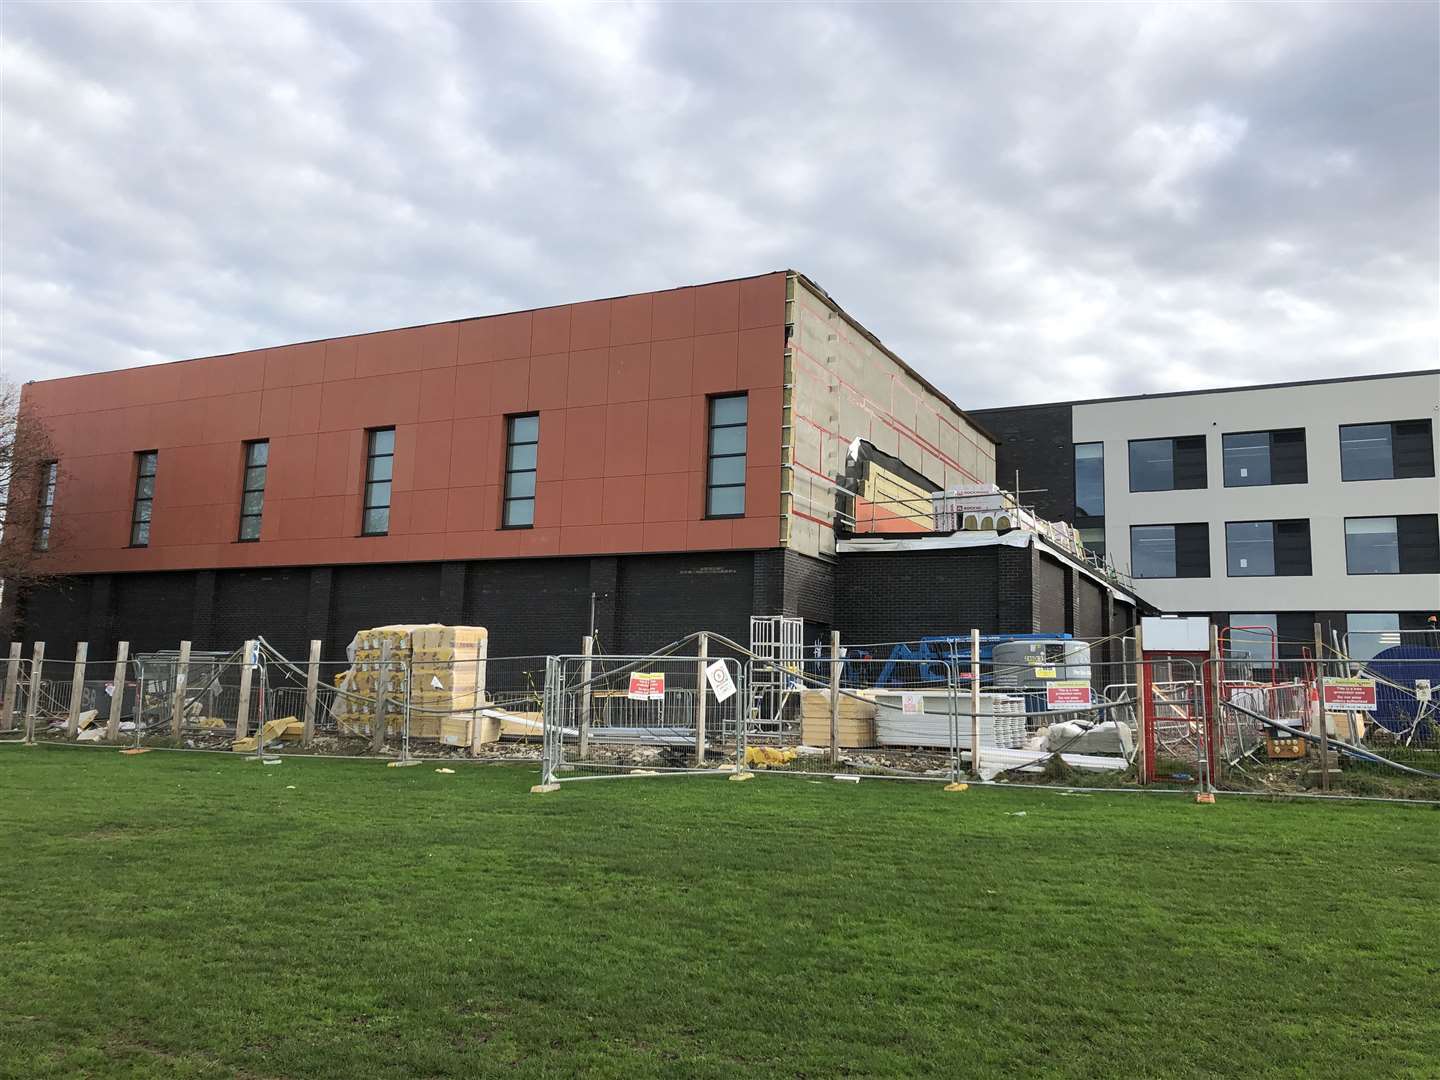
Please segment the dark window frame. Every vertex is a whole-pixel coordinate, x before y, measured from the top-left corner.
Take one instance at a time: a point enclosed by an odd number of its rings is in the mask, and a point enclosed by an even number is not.
[[[1348,515],[1343,521],[1347,576],[1377,576],[1422,575],[1440,573],[1440,515],[1430,514]],[[1396,570],[1352,570],[1349,524],[1353,521],[1369,521],[1388,520],[1395,522],[1394,532],[1396,555]]]
[[[1221,436],[1221,472],[1222,486],[1226,488],[1239,488],[1300,485],[1308,484],[1308,450],[1307,433],[1304,427],[1223,432]],[[1227,466],[1227,439],[1264,434],[1267,438],[1266,443],[1267,466],[1271,478],[1264,483],[1232,483]],[[1291,435],[1299,433],[1298,445],[1299,451],[1299,478],[1276,479],[1276,435]]]
[[[1210,578],[1212,573],[1208,522],[1154,522],[1150,523],[1138,523],[1130,525],[1129,543],[1130,575],[1137,580],[1189,580]],[[1136,571],[1135,546],[1135,530],[1140,529],[1153,529],[1168,528],[1172,530],[1172,541],[1175,553],[1172,574],[1142,575]],[[1203,537],[1203,572],[1187,573],[1181,572],[1189,563],[1182,564],[1182,538],[1181,529],[1187,530],[1184,536],[1188,538]],[[1186,553],[1192,555],[1199,551],[1199,545],[1186,544],[1189,549]]]
[[[744,478],[748,462],[748,425],[749,421],[748,392],[713,394],[707,397],[706,455],[707,459],[704,516],[708,520],[736,519],[745,517],[745,496],[747,484]],[[713,449],[714,435],[717,430],[732,430],[736,428],[744,429],[745,437],[745,448],[739,452],[716,453]],[[712,496],[714,492],[733,490],[737,488],[741,491],[741,510],[737,513],[717,513],[712,511]],[[745,402],[745,417],[743,421],[717,424],[715,420],[716,403],[737,399]],[[737,459],[741,460],[742,480],[738,483],[714,483],[714,470],[716,461]]]
[[[1089,521],[1103,523],[1105,512],[1105,444],[1103,440],[1090,440],[1072,444],[1072,461],[1074,514],[1076,518],[1084,517]],[[1099,447],[1099,510],[1093,511],[1087,507],[1082,507],[1080,485],[1080,459],[1079,452],[1082,447]]]
[[[1226,578],[1313,577],[1313,549],[1311,541],[1309,518],[1293,519],[1256,519],[1224,522]],[[1269,573],[1237,573],[1231,561],[1231,526],[1256,525],[1270,525],[1270,551],[1271,569]],[[1285,537],[1298,535],[1303,531],[1304,537],[1304,571],[1291,570],[1284,568],[1301,561],[1295,558],[1297,548],[1292,549]],[[1303,530],[1294,527],[1303,525]]]
[[[150,546],[150,532],[153,521],[154,492],[158,473],[158,448],[134,452],[135,479],[133,486],[132,516],[129,548],[141,548]],[[140,492],[145,479],[150,479],[150,493],[145,495]],[[142,519],[139,513],[143,504],[147,510],[146,516]],[[145,530],[143,539],[139,539],[141,525]],[[149,471],[145,471],[148,463]]]
[[[1338,443],[1342,483],[1435,478],[1434,439],[1433,422],[1428,418],[1413,418],[1408,420],[1368,421],[1338,425]],[[1352,477],[1346,475],[1346,430],[1367,427],[1389,427],[1390,475],[1371,477]],[[1409,439],[1415,439],[1418,445],[1412,450],[1422,467],[1418,469],[1409,467],[1402,459],[1402,451],[1397,451],[1397,442],[1404,442]],[[1424,434],[1423,441],[1429,450],[1424,453],[1418,453],[1419,433],[1423,428]]]
[[[1185,490],[1208,490],[1208,440],[1204,434],[1181,436],[1157,436],[1127,440],[1127,469],[1128,491],[1133,494]],[[1170,482],[1167,487],[1136,487],[1135,464],[1135,448],[1137,444],[1158,443],[1167,442],[1171,443]],[[1187,451],[1192,451],[1198,442],[1200,450],[1200,483],[1178,484],[1181,443]]]
[[[390,510],[393,504],[393,492],[394,460],[396,453],[394,425],[366,429],[366,469],[362,501],[361,536],[389,536]],[[370,515],[381,510],[385,513],[384,529],[374,529],[369,526]],[[389,452],[376,452],[377,437],[388,432],[391,437]],[[382,479],[376,479],[377,463],[385,459],[389,464],[389,477]],[[385,484],[387,488],[387,498],[383,503],[379,502],[376,493],[380,484]]]
[[[509,530],[533,528],[538,494],[538,445],[540,437],[539,411],[524,413],[510,414],[505,417],[505,436],[503,466],[504,474],[502,490],[500,528]],[[512,449],[526,446],[535,446],[535,461],[533,466],[517,468],[511,465]],[[516,422],[528,419],[535,419],[534,439],[515,440]],[[513,495],[513,477],[529,474],[532,478],[531,495]],[[510,522],[511,507],[529,503],[530,516],[528,521]]]
[[[49,550],[53,523],[53,512],[58,481],[58,460],[41,462],[36,525],[33,546],[36,552],[44,552]]]
[[[260,542],[263,513],[264,494],[268,477],[268,439],[247,440],[243,443],[242,472],[242,484],[239,525],[236,542],[247,543]],[[261,508],[253,513],[247,513],[245,509],[246,496],[259,493],[261,500]],[[253,460],[255,448],[265,446],[265,461],[257,463]],[[246,537],[246,522],[253,519],[255,526],[255,535]],[[258,469],[261,473],[258,486],[252,484],[252,473]]]

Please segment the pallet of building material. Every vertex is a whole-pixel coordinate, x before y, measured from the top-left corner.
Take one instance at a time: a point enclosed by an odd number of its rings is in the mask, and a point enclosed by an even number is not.
[[[864,748],[874,746],[876,706],[872,703],[841,693],[837,726],[838,745],[842,748]],[[806,745],[829,746],[830,736],[830,693],[828,689],[814,689],[801,692],[801,740]]]

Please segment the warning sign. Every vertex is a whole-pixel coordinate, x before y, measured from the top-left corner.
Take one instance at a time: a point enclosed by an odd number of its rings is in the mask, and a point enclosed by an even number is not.
[[[1071,709],[1091,705],[1091,690],[1089,682],[1084,680],[1059,680],[1046,685],[1047,710]]]
[[[732,676],[723,660],[717,660],[705,667],[706,678],[718,702],[724,702],[736,693],[736,689]]]
[[[1323,680],[1323,703],[1325,711],[1375,711],[1377,707],[1377,694],[1375,680],[1366,678],[1337,678]]]
[[[923,715],[925,711],[923,697],[920,693],[906,692],[901,694],[902,708],[902,714],[913,715]]]
[[[665,691],[665,676],[663,672],[655,673],[631,672],[627,697],[636,700],[663,700]]]

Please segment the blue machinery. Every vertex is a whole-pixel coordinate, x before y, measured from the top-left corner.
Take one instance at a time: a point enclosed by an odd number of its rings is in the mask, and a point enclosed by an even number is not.
[[[896,644],[875,682],[876,687],[891,686],[901,682],[912,684],[918,681],[945,684],[947,663],[955,663],[967,672],[971,665],[971,637],[966,636],[936,636],[921,638],[914,647],[907,643]],[[1037,641],[1050,642],[1072,640],[1072,635],[1067,633],[1020,633],[985,635],[980,636],[980,664],[993,665],[993,646],[1012,642]],[[896,663],[923,661],[919,668],[908,670],[903,678],[897,677]]]

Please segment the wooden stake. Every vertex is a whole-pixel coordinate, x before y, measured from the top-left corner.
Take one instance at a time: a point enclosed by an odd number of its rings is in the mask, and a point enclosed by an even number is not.
[[[172,710],[172,736],[178,738],[182,731],[185,703],[185,696],[191,647],[191,641],[181,641],[177,663]]]
[[[372,723],[372,735],[371,748],[375,753],[383,750],[387,733],[385,716],[388,685],[389,665],[392,643],[387,635],[382,641],[379,669],[377,677],[375,702]]]
[[[76,647],[71,686],[71,690],[66,729],[67,737],[74,739],[78,733],[78,726],[80,707],[83,702],[84,680],[88,650],[88,642],[78,642]]]
[[[837,766],[840,760],[838,740],[838,728],[840,704],[840,681],[841,673],[840,650],[840,632],[832,630],[830,644],[830,735],[830,763]]]
[[[703,765],[705,760],[708,693],[708,686],[705,672],[708,658],[708,633],[700,632],[698,644],[698,659],[696,672],[697,686],[696,724],[696,766]]]
[[[1322,792],[1328,792],[1330,787],[1330,757],[1328,727],[1323,692],[1324,672],[1324,661],[1322,655],[1322,631],[1320,622],[1313,622],[1314,653],[1317,675],[1318,715],[1320,746],[1320,771]]]
[[[27,697],[25,723],[25,743],[33,745],[35,741],[35,724],[38,705],[45,647],[45,642],[35,642],[32,653],[29,691]]]
[[[1148,783],[1148,761],[1146,727],[1146,714],[1151,704],[1146,699],[1142,629],[1138,621],[1134,630],[1134,666],[1133,679],[1135,716],[1137,720],[1137,740],[1136,757],[1139,783],[1143,785]]]
[[[129,644],[128,641],[120,641],[118,645],[117,658],[112,679],[112,690],[106,734],[107,741],[117,741],[125,691]],[[137,714],[135,721],[138,727],[139,718]]]
[[[971,634],[971,770],[977,778],[980,774],[980,754],[979,727],[981,682],[980,673],[980,632],[978,628],[973,628]]]
[[[0,702],[0,731],[11,731],[14,726],[14,706],[22,660],[23,642],[10,642],[9,655],[7,664],[3,704]]]
[[[317,698],[322,641],[318,640],[311,640],[307,667],[306,692],[303,721],[302,745],[308,748],[312,745],[317,708]]]
[[[578,719],[578,753],[581,760],[585,760],[588,755],[591,720],[592,694],[591,682],[593,670],[592,658],[594,643],[594,635],[586,635],[582,640],[582,652],[583,658],[581,677],[582,683],[580,698],[580,715]]]
[[[247,641],[243,645],[236,719],[236,740],[248,738],[250,714],[250,704],[253,676],[253,668],[251,663],[255,642]],[[257,730],[257,753],[259,752],[258,741],[259,732]]]

